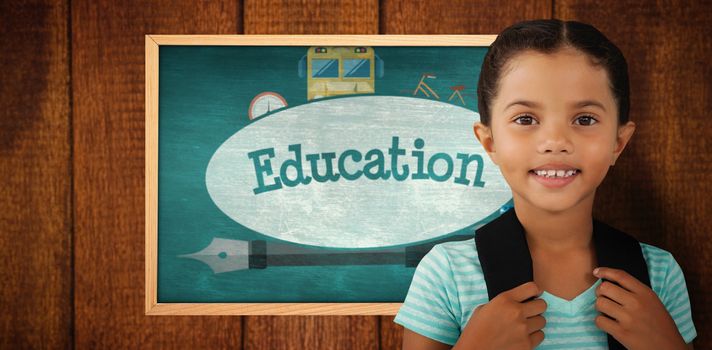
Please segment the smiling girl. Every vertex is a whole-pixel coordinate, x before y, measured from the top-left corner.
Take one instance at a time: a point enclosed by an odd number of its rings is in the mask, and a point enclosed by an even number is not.
[[[478,88],[480,121],[474,127],[474,133],[511,188],[514,208],[501,216],[497,227],[519,227],[524,245],[527,265],[522,267],[529,277],[515,287],[493,295],[482,251],[478,252],[477,236],[486,237],[480,229],[471,240],[437,244],[418,265],[407,296],[394,321],[404,327],[403,349],[579,349],[606,349],[610,346],[631,349],[692,349],[691,343],[697,334],[692,320],[689,299],[683,272],[670,252],[632,239],[650,280],[641,281],[626,270],[600,264],[603,254],[614,249],[598,243],[605,226],[591,217],[596,190],[633,135],[635,124],[628,120],[629,96],[627,65],[621,51],[593,26],[573,21],[537,20],[518,23],[504,30],[490,47],[483,63]]]

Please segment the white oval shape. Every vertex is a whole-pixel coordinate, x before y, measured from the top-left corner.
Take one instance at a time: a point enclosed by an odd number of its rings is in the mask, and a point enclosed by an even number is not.
[[[427,99],[391,96],[358,96],[323,100],[293,107],[256,120],[230,137],[213,154],[206,171],[206,186],[213,201],[226,215],[247,228],[275,238],[301,244],[337,248],[372,248],[408,244],[440,237],[474,224],[489,216],[511,199],[511,192],[497,166],[493,164],[474,136],[472,126],[479,118],[478,113],[459,106]],[[336,181],[318,182],[313,179],[309,183],[267,191],[255,194],[260,176],[264,187],[276,184],[283,161],[295,158],[294,152],[287,151],[289,145],[300,144],[304,177],[312,177],[310,162],[305,160],[306,155],[335,151],[334,172],[338,173],[337,159],[346,149],[358,150],[363,157],[359,163],[349,156],[343,162],[346,172],[353,174],[375,158],[364,159],[367,152],[379,148],[384,154],[385,170],[392,170],[392,158],[389,154],[394,137],[398,137],[398,149],[404,149],[405,154],[397,157],[397,170],[402,174],[404,164],[408,166],[410,174],[400,182],[393,178],[372,180],[363,175],[353,181],[341,177]],[[412,174],[417,171],[418,159],[412,152],[418,150],[414,145],[416,139],[423,139],[423,168],[426,173],[429,159],[438,152],[449,154],[453,162],[452,175],[441,183],[432,179],[413,179]],[[454,183],[461,171],[463,160],[456,158],[458,153],[481,156],[484,187],[473,186],[478,162],[472,160],[466,168],[468,185]],[[444,176],[447,171],[447,162],[441,155],[432,168],[437,176]],[[248,157],[248,153],[272,148],[275,153],[271,159],[264,150],[261,156]],[[325,161],[321,157],[317,163],[320,175],[325,173]],[[292,166],[286,173],[288,178],[294,179],[297,173]]]

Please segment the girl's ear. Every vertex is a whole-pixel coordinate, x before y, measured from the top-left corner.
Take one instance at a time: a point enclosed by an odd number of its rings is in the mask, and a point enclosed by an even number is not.
[[[498,165],[497,162],[494,142],[491,130],[491,128],[485,125],[480,122],[476,122],[473,127],[474,133],[479,142],[481,143],[485,150],[488,154],[490,158],[494,163]]]
[[[634,122],[630,121],[623,125],[618,127],[617,135],[616,144],[612,157],[611,166],[615,164],[616,161],[628,143],[634,132],[636,126]]]

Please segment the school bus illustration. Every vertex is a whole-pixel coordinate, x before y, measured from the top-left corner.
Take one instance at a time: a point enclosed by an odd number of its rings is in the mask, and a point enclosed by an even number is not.
[[[373,47],[331,47],[318,46],[310,47],[307,53],[300,59],[298,67],[299,77],[307,77],[307,101],[330,96],[360,94],[371,94],[375,92],[375,77],[382,78],[384,71],[384,64],[382,59],[376,55]]]

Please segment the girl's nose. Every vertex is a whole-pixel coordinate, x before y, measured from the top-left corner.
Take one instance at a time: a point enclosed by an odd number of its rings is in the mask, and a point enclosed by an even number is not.
[[[574,152],[574,147],[564,129],[565,127],[551,125],[547,128],[542,128],[542,137],[537,146],[537,151],[542,154],[549,153],[557,154],[562,153],[570,154]]]

